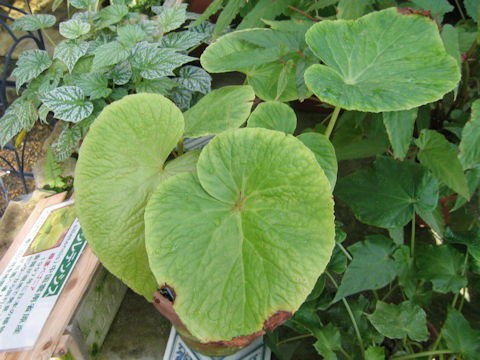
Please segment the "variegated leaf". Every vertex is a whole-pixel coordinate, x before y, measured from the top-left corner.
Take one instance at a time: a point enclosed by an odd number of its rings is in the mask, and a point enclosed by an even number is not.
[[[30,130],[33,126],[38,116],[37,110],[32,102],[21,98],[19,98],[12,103],[7,109],[4,114],[0,119],[0,147],[2,147],[6,144],[23,129]]]
[[[55,48],[53,58],[62,60],[65,64],[71,73],[75,65],[80,58],[81,57],[86,54],[89,46],[87,42],[79,42],[75,40],[64,40]]]
[[[95,56],[93,60],[92,67],[96,69],[117,64],[126,59],[127,59],[131,52],[123,46],[124,45],[117,41],[113,41],[97,47],[93,53]]]
[[[167,77],[162,78],[153,80],[144,79],[140,82],[136,88],[136,93],[159,93],[157,94],[167,95],[170,90],[178,86],[178,83],[171,79]]]
[[[174,79],[184,87],[192,91],[197,91],[207,95],[211,90],[211,82],[212,78],[206,71],[199,67],[193,66],[183,66],[179,71],[179,77]]]
[[[62,120],[75,123],[78,122],[87,117],[93,112],[93,104],[89,101],[84,101],[84,93],[81,88],[74,86],[61,86],[43,95],[41,99],[45,105],[49,107],[55,113],[55,117]]]
[[[174,6],[170,7],[160,6],[153,6],[152,11],[158,14],[158,23],[160,24],[161,30],[164,34],[180,27],[186,20],[186,12],[187,4],[181,4]]]
[[[55,16],[46,14],[29,14],[15,20],[13,24],[9,27],[13,30],[28,31],[34,31],[42,29],[51,27],[55,24],[56,20]]]
[[[77,149],[79,142],[81,138],[81,129],[77,125],[72,127],[65,127],[60,135],[54,143],[52,144],[55,160],[59,161],[63,161],[70,157],[73,152]]]
[[[107,73],[107,76],[112,79],[115,85],[126,85],[132,76],[132,69],[129,61],[123,61],[115,66],[112,70]]]
[[[34,49],[35,50],[28,50],[21,54],[17,62],[16,67],[11,74],[16,78],[16,87],[17,93],[23,84],[30,80],[34,79],[50,66],[53,63],[46,51]]]
[[[67,21],[59,23],[59,30],[60,34],[66,38],[71,39],[75,39],[83,35],[87,34],[90,30],[90,24],[82,21],[79,19],[72,19]]]
[[[180,50],[188,50],[200,44],[204,39],[205,35],[198,32],[190,31],[181,31],[179,32],[173,32],[166,35],[161,38],[160,43],[161,47],[166,48],[170,48]]]

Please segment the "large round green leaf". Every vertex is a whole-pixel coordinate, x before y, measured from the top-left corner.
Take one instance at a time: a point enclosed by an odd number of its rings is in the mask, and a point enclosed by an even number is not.
[[[248,120],[247,127],[260,127],[273,130],[282,131],[288,134],[293,134],[296,128],[297,120],[295,112],[289,105],[276,101],[261,102],[251,114]]]
[[[324,65],[316,64],[310,67],[305,73],[306,84],[322,101],[347,109],[373,112],[394,111],[408,109],[440,99],[444,94],[454,89],[461,77],[457,63],[445,50],[435,22],[427,17],[415,14],[403,15],[394,7],[385,10],[371,13],[354,21],[342,20],[320,22],[311,27],[306,34],[306,41],[314,53],[323,61]]]
[[[152,94],[140,94],[128,96],[106,107],[93,124],[81,148],[75,176],[76,207],[79,219],[88,241],[92,249],[107,269],[120,278],[135,291],[141,294],[151,301],[154,292],[158,287],[149,267],[144,241],[144,209],[151,194],[161,181],[179,172],[195,170],[197,153],[187,153],[164,166],[164,162],[182,135],[184,128],[184,120],[181,112],[171,101],[160,95]]]
[[[329,260],[334,244],[334,217],[330,185],[312,152],[294,137],[275,131],[259,128],[244,128],[227,131],[217,136],[201,153],[197,166],[198,176],[191,174],[181,174],[162,183],[151,198],[145,213],[146,245],[152,270],[158,282],[168,284],[176,293],[174,308],[182,321],[191,333],[203,342],[227,340],[237,336],[252,334],[262,329],[265,321],[278,311],[294,312],[306,298]]]

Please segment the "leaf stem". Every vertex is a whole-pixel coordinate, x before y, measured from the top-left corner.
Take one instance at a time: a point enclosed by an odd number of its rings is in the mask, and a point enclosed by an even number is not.
[[[48,34],[47,31],[43,30],[42,33],[47,39],[53,47],[54,49],[57,45],[56,44],[51,38]]]
[[[290,342],[306,338],[310,337],[314,336],[313,335],[309,333],[310,334],[304,334],[288,338],[278,342],[277,345],[279,345]]]
[[[453,351],[445,349],[446,350],[428,351],[427,351],[419,353],[404,355],[397,357],[392,357],[391,360],[408,360],[410,359],[424,357],[430,355],[432,355],[453,354]]]
[[[411,247],[410,252],[411,258],[414,258],[415,252],[415,225],[416,227],[415,220],[415,210],[413,210],[413,212],[411,224]]]
[[[428,359],[429,360],[431,360],[434,354],[435,356],[437,353],[436,349],[440,342],[442,337],[442,333],[440,332],[431,348],[430,352],[431,353],[426,355],[430,355]]]
[[[460,15],[463,20],[466,20],[465,14],[464,14],[462,9],[458,1],[459,0],[455,0],[455,2],[459,11]]]
[[[348,354],[341,346],[339,349],[339,351],[349,360],[353,360],[353,357]]]
[[[351,255],[349,253],[343,246],[342,244],[338,243],[337,244],[337,245],[345,255],[349,261],[352,261],[353,259]]]
[[[329,138],[332,132],[333,128],[335,124],[341,109],[338,105],[334,110],[331,117],[326,130],[325,133],[325,137],[326,135],[328,139]]]
[[[467,267],[469,253],[466,250],[466,253],[464,263],[464,267],[461,274],[463,276],[465,276],[466,267]],[[456,304],[457,301],[460,294],[460,292],[459,292],[455,294],[455,295],[451,305],[452,308],[455,308]],[[463,301],[465,297],[466,296],[462,296],[462,300],[461,305],[462,308],[463,306]],[[460,311],[461,309],[460,307]]]
[[[319,20],[305,12],[290,5],[288,5],[288,8],[302,15],[315,22],[318,22]]]
[[[179,156],[183,155],[184,151],[184,138],[181,138],[178,143],[177,145],[178,155]]]
[[[363,360],[364,359],[366,359],[364,346],[358,326],[352,311],[346,299],[342,297],[342,301],[345,307],[353,325],[359,344],[361,351]],[[332,275],[327,271],[325,271],[325,273],[330,280],[332,282],[336,289],[338,289],[338,285]]]

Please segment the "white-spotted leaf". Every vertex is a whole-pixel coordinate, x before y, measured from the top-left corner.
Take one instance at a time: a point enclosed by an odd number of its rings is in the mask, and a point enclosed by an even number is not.
[[[53,58],[62,60],[67,67],[70,73],[71,73],[75,65],[80,58],[87,53],[89,46],[87,42],[79,42],[75,40],[64,40],[58,44],[54,51]]]
[[[41,96],[41,99],[48,108],[53,111],[56,118],[66,121],[76,123],[89,116],[93,110],[93,104],[89,101],[84,100],[85,95],[81,88],[74,86],[61,86]]]
[[[73,19],[66,21],[59,23],[59,30],[60,34],[66,38],[71,39],[76,39],[81,36],[87,34],[90,30],[90,24],[82,21],[79,19]]]
[[[15,20],[11,27],[12,30],[29,31],[34,31],[42,29],[51,27],[55,24],[56,20],[55,16],[47,14],[27,14]]]
[[[45,70],[49,68],[52,63],[47,51],[34,49],[35,50],[28,50],[24,52],[20,55],[18,60],[16,64],[16,68],[12,72],[12,76],[16,77],[16,86],[17,94],[23,84],[35,78],[39,75]]]

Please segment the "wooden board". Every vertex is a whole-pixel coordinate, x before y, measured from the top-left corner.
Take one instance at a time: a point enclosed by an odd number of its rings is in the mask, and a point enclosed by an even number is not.
[[[64,287],[44,327],[41,332],[37,342],[33,349],[22,351],[0,353],[0,360],[49,360],[60,340],[61,340],[65,330],[88,287],[100,263],[87,244],[76,265]],[[61,193],[40,201],[37,205],[5,255],[0,262],[0,273],[4,270],[20,245],[24,238],[39,216],[44,208],[57,204],[65,200],[66,193]]]

